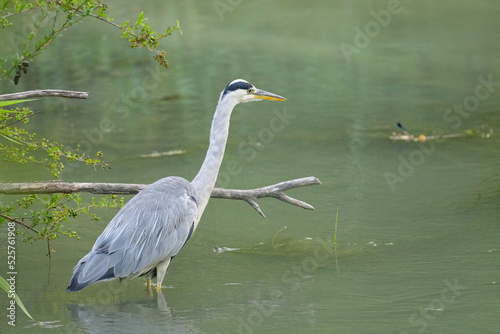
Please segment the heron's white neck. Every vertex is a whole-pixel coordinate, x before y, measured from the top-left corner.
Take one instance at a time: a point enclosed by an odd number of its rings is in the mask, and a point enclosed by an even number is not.
[[[223,159],[225,147],[227,141],[230,122],[230,117],[233,110],[237,103],[234,99],[226,98],[219,101],[213,118],[210,135],[210,144],[204,161],[197,176],[193,179],[192,184],[196,190],[197,194],[198,210],[198,218],[195,225],[198,223],[205,208],[208,203],[212,191],[215,185],[220,167]]]

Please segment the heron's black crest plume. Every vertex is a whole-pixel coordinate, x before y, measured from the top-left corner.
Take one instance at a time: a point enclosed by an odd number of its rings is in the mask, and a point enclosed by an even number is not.
[[[234,80],[227,85],[223,93],[223,96],[230,92],[238,90],[238,89],[242,89],[247,90],[253,87],[253,85],[243,80]]]

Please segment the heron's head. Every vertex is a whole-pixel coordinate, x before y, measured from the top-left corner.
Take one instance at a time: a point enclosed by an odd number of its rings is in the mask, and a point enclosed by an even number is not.
[[[258,89],[254,86],[248,82],[242,79],[236,79],[228,84],[223,92],[222,91],[221,99],[231,98],[236,100],[238,104],[248,102],[265,100],[278,101],[285,101],[285,98],[275,94]]]

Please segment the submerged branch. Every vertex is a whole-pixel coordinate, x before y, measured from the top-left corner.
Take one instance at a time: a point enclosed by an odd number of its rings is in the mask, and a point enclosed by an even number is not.
[[[95,194],[118,194],[122,195],[131,194],[136,194],[148,185],[142,184],[104,183],[70,183],[58,181],[52,181],[50,182],[16,183],[0,183],[0,193],[9,194],[40,194],[63,193],[87,192]],[[314,210],[314,206],[284,194],[284,191],[300,187],[322,184],[316,177],[306,177],[304,178],[290,180],[267,186],[255,189],[243,190],[219,188],[214,188],[211,195],[212,198],[243,200],[250,204],[258,213],[265,217],[257,202],[258,199],[265,197],[270,197],[278,199],[284,202],[298,206],[305,209]]]
[[[88,99],[88,93],[86,92],[71,91],[67,90],[43,89],[45,90],[35,90],[16,93],[0,95],[0,101],[5,101],[23,99],[31,98],[36,97],[60,97],[69,98]]]

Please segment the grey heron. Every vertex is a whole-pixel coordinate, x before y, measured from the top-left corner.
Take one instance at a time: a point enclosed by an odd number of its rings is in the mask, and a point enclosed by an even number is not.
[[[147,275],[147,289],[151,292],[151,279],[157,277],[156,292],[161,291],[161,285],[171,260],[183,247],[196,229],[214,187],[223,158],[228,135],[231,113],[238,103],[264,100],[281,101],[287,100],[278,95],[258,89],[245,80],[238,79],[229,83],[221,93],[214,115],[211,127],[208,151],[199,172],[191,183],[183,178],[175,176],[163,178],[151,184],[127,202],[110,222],[96,241],[90,252],[81,259],[75,267],[66,292],[78,291],[93,283],[116,278],[129,279]]]

